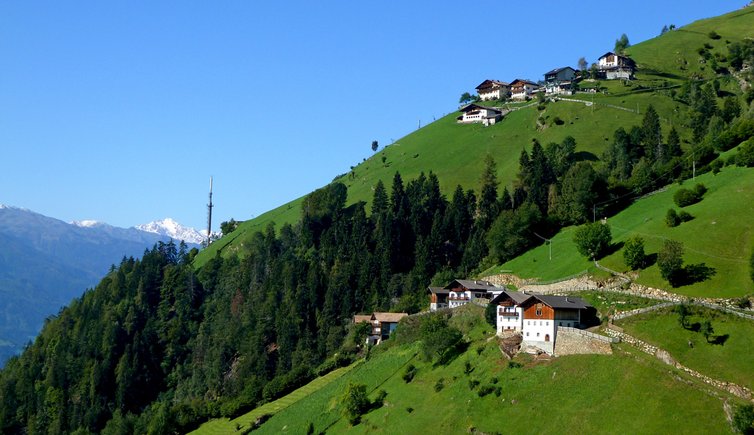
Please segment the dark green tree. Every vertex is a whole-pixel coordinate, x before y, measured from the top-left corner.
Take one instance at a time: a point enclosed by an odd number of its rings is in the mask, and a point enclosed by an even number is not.
[[[630,43],[627,35],[625,33],[620,36],[620,38],[615,41],[615,45],[614,50],[617,54],[624,54],[625,49],[629,47]]]
[[[671,284],[675,286],[679,279],[683,269],[683,246],[681,242],[670,240],[666,240],[663,245],[658,254],[657,263],[661,273],[661,276]]]
[[[737,407],[734,414],[732,422],[733,426],[737,432],[746,435],[754,435],[754,405],[750,404],[746,404]]]
[[[360,424],[361,416],[369,410],[371,403],[369,400],[366,389],[366,385],[362,384],[355,384],[350,381],[341,397],[341,401],[343,408],[343,414],[352,426]]]
[[[498,193],[497,166],[493,157],[489,154],[485,156],[484,164],[484,168],[480,179],[481,185],[478,208],[478,216],[479,224],[481,228],[487,229],[498,214],[499,210],[498,205]]]
[[[667,161],[667,157],[664,152],[665,151],[662,142],[662,134],[660,120],[659,116],[651,103],[645,112],[641,129],[642,143],[644,147],[644,153],[650,161],[656,161],[663,162]]]
[[[373,152],[376,152],[379,146],[378,142],[377,140],[373,140],[371,143],[371,148]]]
[[[646,255],[644,249],[644,242],[643,238],[637,236],[628,239],[625,243],[623,254],[624,260],[627,266],[632,270],[637,270],[643,268],[646,262]]]

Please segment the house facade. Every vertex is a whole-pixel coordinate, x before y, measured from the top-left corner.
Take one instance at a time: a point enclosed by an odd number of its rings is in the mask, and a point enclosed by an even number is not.
[[[523,100],[529,97],[540,89],[539,85],[533,82],[526,80],[517,79],[510,83],[511,95],[511,99]]]
[[[489,302],[497,305],[497,334],[500,335],[505,331],[521,332],[523,328],[523,311],[521,304],[532,296],[520,292],[505,290]]]
[[[628,57],[616,54],[612,52],[608,52],[599,58],[597,64],[599,75],[603,78],[610,80],[617,79],[625,79],[627,80],[633,78],[636,69],[636,65],[634,61]]]
[[[553,353],[559,327],[581,327],[581,315],[584,310],[589,309],[589,305],[579,298],[568,296],[531,295],[517,292],[505,291],[490,302],[498,305],[497,312],[497,333],[502,334],[507,331],[520,333],[523,339],[522,346],[526,345],[535,347],[551,354]]]
[[[504,82],[495,80],[485,80],[475,88],[481,101],[494,100],[499,100],[507,98],[510,93],[510,85]]]
[[[461,110],[462,114],[457,117],[457,123],[481,123],[486,126],[495,124],[500,121],[507,112],[501,109],[492,107],[488,107],[472,103],[463,107]]]
[[[576,71],[570,67],[561,67],[563,68],[558,68],[545,73],[545,90],[546,94],[560,94],[573,95],[573,83],[576,78]]]
[[[447,290],[442,287],[427,287],[430,294],[430,311],[434,312],[440,309],[448,308],[448,300],[449,290]]]
[[[384,340],[388,339],[395,330],[400,320],[409,315],[406,313],[398,313],[376,312],[370,315],[355,315],[353,319],[355,324],[363,322],[371,323],[371,330],[366,340],[367,344],[374,345],[381,343]]]
[[[486,303],[504,291],[505,287],[499,287],[487,281],[473,280],[457,280],[453,281],[443,289],[448,290],[448,308],[455,308],[466,304],[476,299],[484,299]]]

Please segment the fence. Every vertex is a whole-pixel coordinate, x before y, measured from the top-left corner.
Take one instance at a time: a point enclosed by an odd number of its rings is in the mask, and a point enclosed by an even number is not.
[[[628,317],[645,313],[676,305],[679,304],[676,302],[668,302],[648,307],[631,310],[616,313],[612,318],[615,320],[620,320]]]

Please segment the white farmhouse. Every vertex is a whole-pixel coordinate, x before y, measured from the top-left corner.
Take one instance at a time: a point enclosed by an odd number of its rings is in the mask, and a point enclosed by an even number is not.
[[[529,97],[540,89],[539,85],[533,82],[527,80],[517,79],[510,83],[511,94],[511,98],[514,99],[523,100]]]
[[[505,82],[494,80],[486,80],[476,87],[477,93],[481,101],[492,100],[499,100],[507,98],[510,92],[510,85]]]
[[[481,123],[486,126],[495,124],[500,121],[507,112],[499,108],[489,107],[484,106],[472,103],[461,108],[462,114],[457,117],[457,123]]]
[[[636,68],[636,63],[631,59],[625,56],[619,55],[612,52],[607,52],[598,59],[597,65],[600,76],[608,80],[619,79],[632,79]]]
[[[466,304],[476,299],[484,299],[487,303],[496,296],[504,291],[505,287],[499,287],[487,281],[471,280],[454,280],[447,286],[443,288],[448,290],[448,308],[455,308]]]

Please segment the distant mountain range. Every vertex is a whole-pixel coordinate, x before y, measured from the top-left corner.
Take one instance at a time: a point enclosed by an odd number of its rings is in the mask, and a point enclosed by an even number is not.
[[[98,282],[113,264],[117,264],[125,257],[141,257],[144,251],[160,241],[185,241],[189,248],[197,247],[206,236],[192,228],[185,227],[169,218],[130,228],[121,228],[97,221],[85,220],[68,223],[24,209],[0,204],[0,366],[10,356],[19,352],[27,342],[36,336],[45,319]]]

